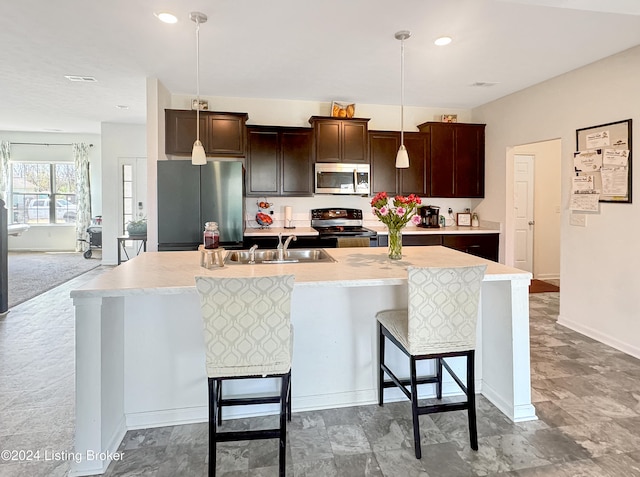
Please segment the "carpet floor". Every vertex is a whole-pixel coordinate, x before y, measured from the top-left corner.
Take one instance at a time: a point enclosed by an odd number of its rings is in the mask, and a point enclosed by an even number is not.
[[[8,252],[8,307],[11,308],[86,272],[95,268],[101,264],[101,250],[95,250],[91,259],[84,259],[82,252]]]

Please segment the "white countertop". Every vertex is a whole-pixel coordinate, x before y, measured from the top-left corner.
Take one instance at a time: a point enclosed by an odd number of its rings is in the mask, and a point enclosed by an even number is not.
[[[500,234],[499,230],[493,228],[481,227],[475,227],[453,226],[434,228],[426,228],[408,225],[402,229],[402,235],[416,235],[467,234]],[[380,235],[388,235],[388,230],[386,226],[382,225],[378,225],[364,224],[365,227],[375,231]]]
[[[435,228],[425,228],[409,225],[407,225],[401,232],[406,235],[463,234],[500,234],[498,229],[487,227],[472,227],[454,226]],[[298,226],[293,229],[288,229],[281,227],[253,228],[245,228],[244,235],[250,237],[277,237],[280,232],[285,236],[293,235],[300,236],[318,236],[318,232],[314,229],[310,227],[302,227]],[[388,235],[388,231],[387,227],[379,223],[373,225],[365,223],[364,227],[368,228],[375,231],[380,235]]]
[[[244,236],[257,237],[277,237],[280,232],[285,236],[293,235],[300,236],[318,236],[318,232],[309,226],[303,227],[297,225],[294,229],[289,229],[282,227],[253,228],[245,228],[244,232]]]
[[[406,282],[408,266],[464,266],[480,264],[487,264],[486,281],[494,281],[531,279],[530,273],[441,246],[403,247],[403,259],[398,261],[388,260],[386,247],[328,249],[329,254],[337,261],[333,263],[313,263],[230,265],[210,270],[200,267],[200,253],[196,251],[176,252],[146,252],[99,276],[90,282],[71,292],[71,297],[80,298],[150,294],[170,294],[181,293],[188,289],[196,290],[194,276],[205,275],[228,277],[243,277],[282,274],[295,274],[297,286],[338,286],[342,287],[361,286],[396,285]]]

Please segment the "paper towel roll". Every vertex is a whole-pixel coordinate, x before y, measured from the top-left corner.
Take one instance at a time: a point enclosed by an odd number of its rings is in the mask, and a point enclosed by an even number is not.
[[[286,225],[289,225],[289,223],[292,219],[292,207],[290,206],[285,206],[285,219]]]

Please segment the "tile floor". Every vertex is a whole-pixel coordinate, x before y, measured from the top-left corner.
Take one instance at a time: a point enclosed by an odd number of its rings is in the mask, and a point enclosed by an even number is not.
[[[640,361],[556,324],[558,293],[530,295],[532,383],[534,400],[540,420],[514,425],[480,395],[478,402],[479,452],[469,450],[465,413],[459,412],[421,417],[423,458],[418,461],[413,455],[408,402],[301,413],[294,413],[289,432],[287,476],[300,477],[329,477],[374,476],[397,477],[553,476],[640,477]],[[0,320],[0,450],[40,451],[40,460],[0,460],[0,476],[63,476],[68,474],[69,457],[51,452],[71,452],[74,427],[74,338],[73,309],[68,291],[100,272],[100,268],[14,308],[5,319]],[[124,461],[111,464],[107,476],[205,476],[207,467],[207,424],[130,431],[123,440]],[[216,459],[220,477],[264,477],[277,475],[277,446],[274,440],[222,444]],[[267,424],[268,418],[229,421],[228,427],[253,428]]]

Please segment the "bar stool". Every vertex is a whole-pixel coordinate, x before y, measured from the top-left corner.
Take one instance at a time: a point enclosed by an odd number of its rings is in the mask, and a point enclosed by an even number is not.
[[[285,477],[286,433],[286,421],[291,419],[291,381],[292,329],[290,321],[290,305],[294,282],[294,275],[281,275],[262,277],[238,278],[195,277],[196,287],[200,297],[206,352],[206,370],[208,377],[209,415],[209,477],[215,476],[217,442],[279,438],[279,476]],[[260,404],[279,403],[279,428],[260,430],[217,432],[222,419],[222,407]],[[238,398],[222,397],[222,381],[248,378],[279,378],[281,382],[279,395]]]
[[[481,285],[487,265],[466,267],[442,268],[408,268],[408,309],[382,311],[377,314],[379,353],[378,357],[379,369],[378,396],[379,406],[383,406],[384,389],[397,386],[411,402],[416,459],[421,459],[419,415],[467,409],[469,426],[471,449],[478,450],[475,403],[474,362],[476,339],[476,326]],[[465,402],[443,403],[419,406],[417,388],[421,384],[432,383],[436,385],[436,396],[438,400],[442,399],[442,386],[443,366],[466,395]],[[385,363],[385,338],[395,345],[410,359],[410,378],[398,378]],[[467,368],[466,385],[454,372],[444,358],[465,356]],[[435,359],[435,375],[417,377],[416,361]],[[388,382],[384,378],[385,373],[391,378]]]

